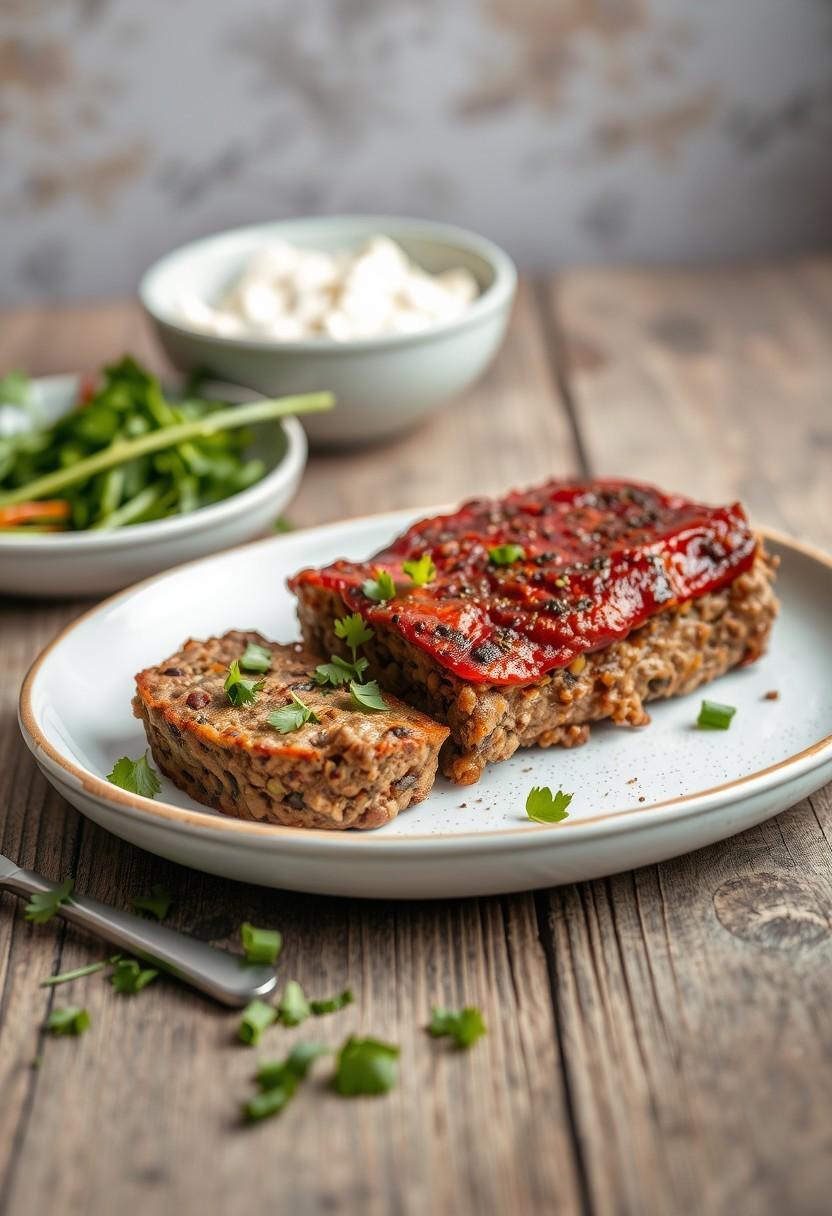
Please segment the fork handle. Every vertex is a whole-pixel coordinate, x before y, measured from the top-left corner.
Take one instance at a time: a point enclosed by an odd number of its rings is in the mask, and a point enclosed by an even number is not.
[[[270,966],[247,965],[241,957],[208,945],[191,937],[127,912],[115,909],[88,897],[73,895],[58,906],[57,915],[139,958],[164,970],[225,1005],[240,1007],[257,997],[264,998],[275,989],[278,979]],[[19,869],[0,881],[1,886],[20,896],[57,891],[60,885],[25,869]]]

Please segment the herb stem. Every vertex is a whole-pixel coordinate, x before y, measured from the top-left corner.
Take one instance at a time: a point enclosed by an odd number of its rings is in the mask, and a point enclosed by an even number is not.
[[[146,433],[130,440],[118,440],[102,450],[70,466],[48,474],[0,495],[0,508],[53,494],[85,481],[99,473],[142,456],[186,443],[191,440],[210,436],[217,432],[274,420],[290,415],[323,411],[331,408],[334,403],[333,394],[322,392],[292,396],[221,409],[207,416]]]
[[[106,961],[99,962],[80,967],[74,970],[64,973],[51,976],[41,982],[40,987],[48,987],[55,986],[75,980],[98,972],[104,969],[108,964]]]

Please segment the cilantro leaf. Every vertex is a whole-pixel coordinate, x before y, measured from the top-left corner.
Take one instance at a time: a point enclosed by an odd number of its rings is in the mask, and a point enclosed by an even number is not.
[[[388,571],[377,569],[375,579],[368,579],[364,581],[362,589],[365,596],[377,603],[384,603],[396,597],[396,587],[392,576]]]
[[[278,1007],[279,1020],[286,1026],[295,1026],[300,1024],[310,1016],[312,1010],[300,984],[291,979],[286,985]]]
[[[293,732],[308,722],[319,723],[320,719],[315,712],[302,701],[294,692],[290,692],[292,703],[270,713],[267,718],[267,723],[275,729],[284,734]]]
[[[250,923],[246,922],[241,925],[241,939],[246,961],[252,964],[261,964],[274,965],[283,945],[282,934],[278,931],[258,928]]]
[[[329,663],[319,665],[316,669],[316,680],[321,685],[329,684],[334,687],[338,687],[352,679],[360,681],[362,675],[369,665],[367,659],[362,657],[350,662],[337,655],[333,654]]]
[[[360,1039],[350,1035],[339,1051],[333,1084],[336,1091],[343,1096],[372,1095],[386,1093],[394,1087],[397,1081],[399,1048],[369,1037]]]
[[[433,1008],[428,1031],[433,1037],[452,1037],[458,1049],[468,1048],[487,1032],[481,1013],[476,1007],[468,1006],[457,1013],[437,1006]]]
[[[238,1031],[239,1040],[247,1045],[253,1046],[259,1043],[263,1033],[277,1020],[277,1011],[274,1006],[268,1004],[258,999],[253,999],[243,1011]]]
[[[167,890],[158,884],[154,884],[150,891],[140,896],[134,897],[132,904],[133,910],[138,913],[145,913],[159,921],[163,921],[169,912],[172,901],[170,894]]]
[[[161,791],[161,784],[158,775],[149,762],[146,753],[134,762],[125,756],[116,762],[111,773],[106,777],[109,782],[125,790],[153,799]]]
[[[267,672],[270,668],[272,660],[272,652],[267,648],[254,643],[249,643],[239,662],[241,667],[245,670],[257,672]]]
[[[509,543],[490,548],[488,552],[490,561],[496,565],[505,566],[513,564],[525,558],[525,550],[519,545]]]
[[[353,992],[349,989],[345,990],[333,998],[320,1000],[310,1000],[309,1004],[311,1011],[314,1015],[319,1016],[339,1011],[354,1002]]]
[[[48,977],[40,983],[40,987],[50,987],[59,985],[73,981],[101,971],[108,965],[106,961],[95,962],[61,974],[56,974]]]
[[[46,923],[70,897],[74,886],[74,880],[70,878],[64,881],[58,888],[44,892],[37,892],[32,895],[25,909],[25,918],[33,923],[40,924]]]
[[[403,561],[403,571],[408,575],[415,586],[424,586],[433,582],[436,577],[436,567],[430,554],[424,552],[418,560]]]
[[[567,809],[572,800],[573,795],[559,790],[553,795],[549,787],[533,787],[527,797],[525,807],[528,818],[540,823],[559,823],[569,816]]]
[[[374,630],[366,624],[359,613],[354,613],[342,618],[335,620],[334,625],[336,636],[345,641],[352,652],[354,660],[359,646],[372,639],[374,635]]]
[[[55,1035],[67,1035],[78,1036],[88,1029],[91,1023],[89,1015],[86,1009],[77,1006],[55,1007],[50,1013],[46,1022],[46,1029]]]
[[[261,691],[264,685],[264,680],[256,681],[244,679],[241,673],[239,660],[234,660],[229,667],[228,674],[224,684],[224,688],[232,705],[239,707],[252,703],[256,700],[256,694]]]
[[[155,979],[158,975],[158,971],[152,968],[142,969],[139,963],[133,959],[118,959],[115,963],[114,971],[110,978],[113,989],[118,993],[126,995],[135,995]]]
[[[363,684],[351,681],[349,686],[351,699],[354,707],[362,710],[377,711],[383,711],[388,708],[379,688],[377,681],[371,681]]]

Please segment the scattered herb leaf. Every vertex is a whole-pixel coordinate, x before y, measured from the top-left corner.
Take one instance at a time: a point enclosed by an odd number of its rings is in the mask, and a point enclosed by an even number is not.
[[[242,1012],[238,1033],[239,1040],[247,1045],[253,1046],[258,1044],[263,1034],[277,1019],[277,1011],[275,1007],[266,1003],[259,999],[253,999]]]
[[[701,728],[720,729],[728,729],[736,712],[736,708],[731,706],[703,699],[697,721],[697,725]]]
[[[259,964],[274,965],[283,945],[282,935],[279,931],[258,928],[250,923],[246,922],[241,925],[241,939],[246,962],[252,964]]]
[[[281,534],[289,533],[294,530],[294,525],[285,516],[279,516],[275,521],[273,525],[274,532]]]
[[[310,1005],[300,984],[296,981],[290,979],[285,986],[278,1008],[279,1019],[285,1025],[290,1027],[299,1025],[309,1017],[311,1013]]]
[[[354,660],[358,648],[363,644],[372,639],[374,635],[374,630],[366,624],[359,613],[354,613],[342,618],[336,619],[334,623],[334,629],[337,636],[346,642],[353,654]]]
[[[224,684],[224,688],[232,705],[239,707],[252,703],[256,700],[257,693],[261,691],[264,685],[264,680],[256,681],[245,679],[241,673],[239,660],[234,660],[230,665],[227,677]]]
[[[333,998],[321,1000],[310,1000],[309,1005],[311,1010],[314,1015],[319,1016],[339,1011],[354,1002],[353,992],[349,989],[345,990]]]
[[[415,586],[425,586],[433,582],[436,576],[436,567],[430,554],[424,552],[418,560],[403,561],[403,571],[408,575]]]
[[[46,1029],[56,1035],[69,1035],[78,1036],[88,1029],[91,1023],[89,1015],[86,1009],[77,1006],[55,1007],[50,1013],[46,1022]]]
[[[284,734],[293,732],[308,722],[316,723],[320,721],[316,713],[301,700],[294,692],[290,692],[292,703],[270,713],[267,718],[267,723],[275,729]]]
[[[149,762],[146,751],[143,756],[134,761],[125,756],[117,761],[107,779],[111,783],[125,790],[153,799],[161,791],[161,784],[158,775]]]
[[[136,960],[119,958],[115,963],[114,971],[110,978],[113,989],[119,994],[134,995],[141,991],[158,976],[158,970],[150,968],[144,970]]]
[[[272,652],[267,648],[254,643],[249,643],[239,661],[242,668],[247,671],[266,672],[270,669],[272,658]]]
[[[145,913],[160,922],[166,918],[171,907],[172,901],[170,893],[160,885],[154,884],[150,891],[140,896],[135,897],[132,901],[133,910],[138,913]]]
[[[40,924],[46,923],[70,897],[74,886],[74,879],[68,878],[56,889],[43,892],[37,892],[32,895],[25,909],[25,918],[33,923]]]
[[[351,699],[355,707],[359,709],[374,711],[383,711],[388,708],[379,688],[377,681],[371,681],[363,684],[351,681],[349,686]]]
[[[102,961],[80,967],[64,973],[53,975],[42,981],[39,987],[47,987],[56,986],[76,980],[98,972],[106,968],[108,961]]]
[[[437,1006],[433,1008],[428,1031],[434,1037],[451,1036],[458,1048],[468,1048],[487,1032],[480,1010],[469,1005],[457,1013]]]
[[[502,566],[510,565],[522,560],[525,558],[525,550],[519,545],[509,543],[490,548],[488,552],[490,561],[494,564]]]
[[[8,404],[24,407],[28,406],[30,401],[31,382],[27,374],[21,370],[13,370],[0,379],[0,405]]]
[[[396,597],[396,587],[392,575],[387,571],[376,569],[376,579],[368,579],[364,581],[362,589],[365,596],[377,603],[384,603]]]
[[[284,1061],[265,1061],[258,1067],[257,1080],[262,1091],[244,1104],[244,1114],[247,1120],[256,1121],[278,1113],[283,1110],[308,1072],[310,1066],[317,1057],[328,1052],[330,1048],[314,1044],[297,1044]]]
[[[397,1083],[399,1047],[371,1038],[358,1038],[350,1036],[339,1051],[333,1083],[335,1090],[343,1096],[372,1095],[387,1093]]]
[[[332,655],[329,663],[319,665],[316,669],[316,680],[322,686],[328,684],[334,687],[338,687],[350,680],[360,681],[363,674],[369,665],[367,659],[360,657],[350,662],[337,655]]]
[[[549,787],[534,787],[528,794],[525,807],[528,818],[538,823],[559,823],[568,817],[568,807],[572,800],[573,794],[567,794],[559,789],[554,795]]]

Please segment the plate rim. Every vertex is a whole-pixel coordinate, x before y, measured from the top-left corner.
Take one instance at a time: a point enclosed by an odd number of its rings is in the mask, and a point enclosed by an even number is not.
[[[196,558],[139,581],[103,599],[66,624],[35,658],[22,682],[18,706],[18,720],[24,740],[38,762],[42,762],[66,783],[79,785],[84,794],[113,809],[120,808],[159,827],[225,834],[242,843],[272,840],[300,848],[304,842],[339,841],[337,847],[353,850],[370,844],[374,849],[400,852],[414,845],[447,846],[450,842],[500,845],[509,839],[521,847],[552,827],[531,822],[513,827],[446,833],[417,833],[412,835],[386,836],[371,832],[350,832],[259,823],[219,813],[208,808],[202,811],[148,798],[125,791],[61,755],[36,722],[32,698],[35,680],[49,656],[75,628],[100,612],[172,574],[258,545],[277,545],[311,532],[338,531],[385,518],[396,519],[448,509],[448,503],[435,507],[399,508],[297,529],[289,535],[260,537],[203,558]],[[832,732],[794,754],[753,773],[692,794],[618,810],[610,810],[582,819],[556,825],[573,840],[605,831],[613,821],[624,828],[647,819],[664,823],[686,807],[689,813],[706,812],[726,804],[728,792],[754,784],[750,794],[764,792],[776,783],[775,777],[788,767],[795,778],[823,764],[826,752],[832,753]],[[809,558],[832,571],[832,556],[811,543],[800,541],[770,526],[755,529],[766,539]]]

